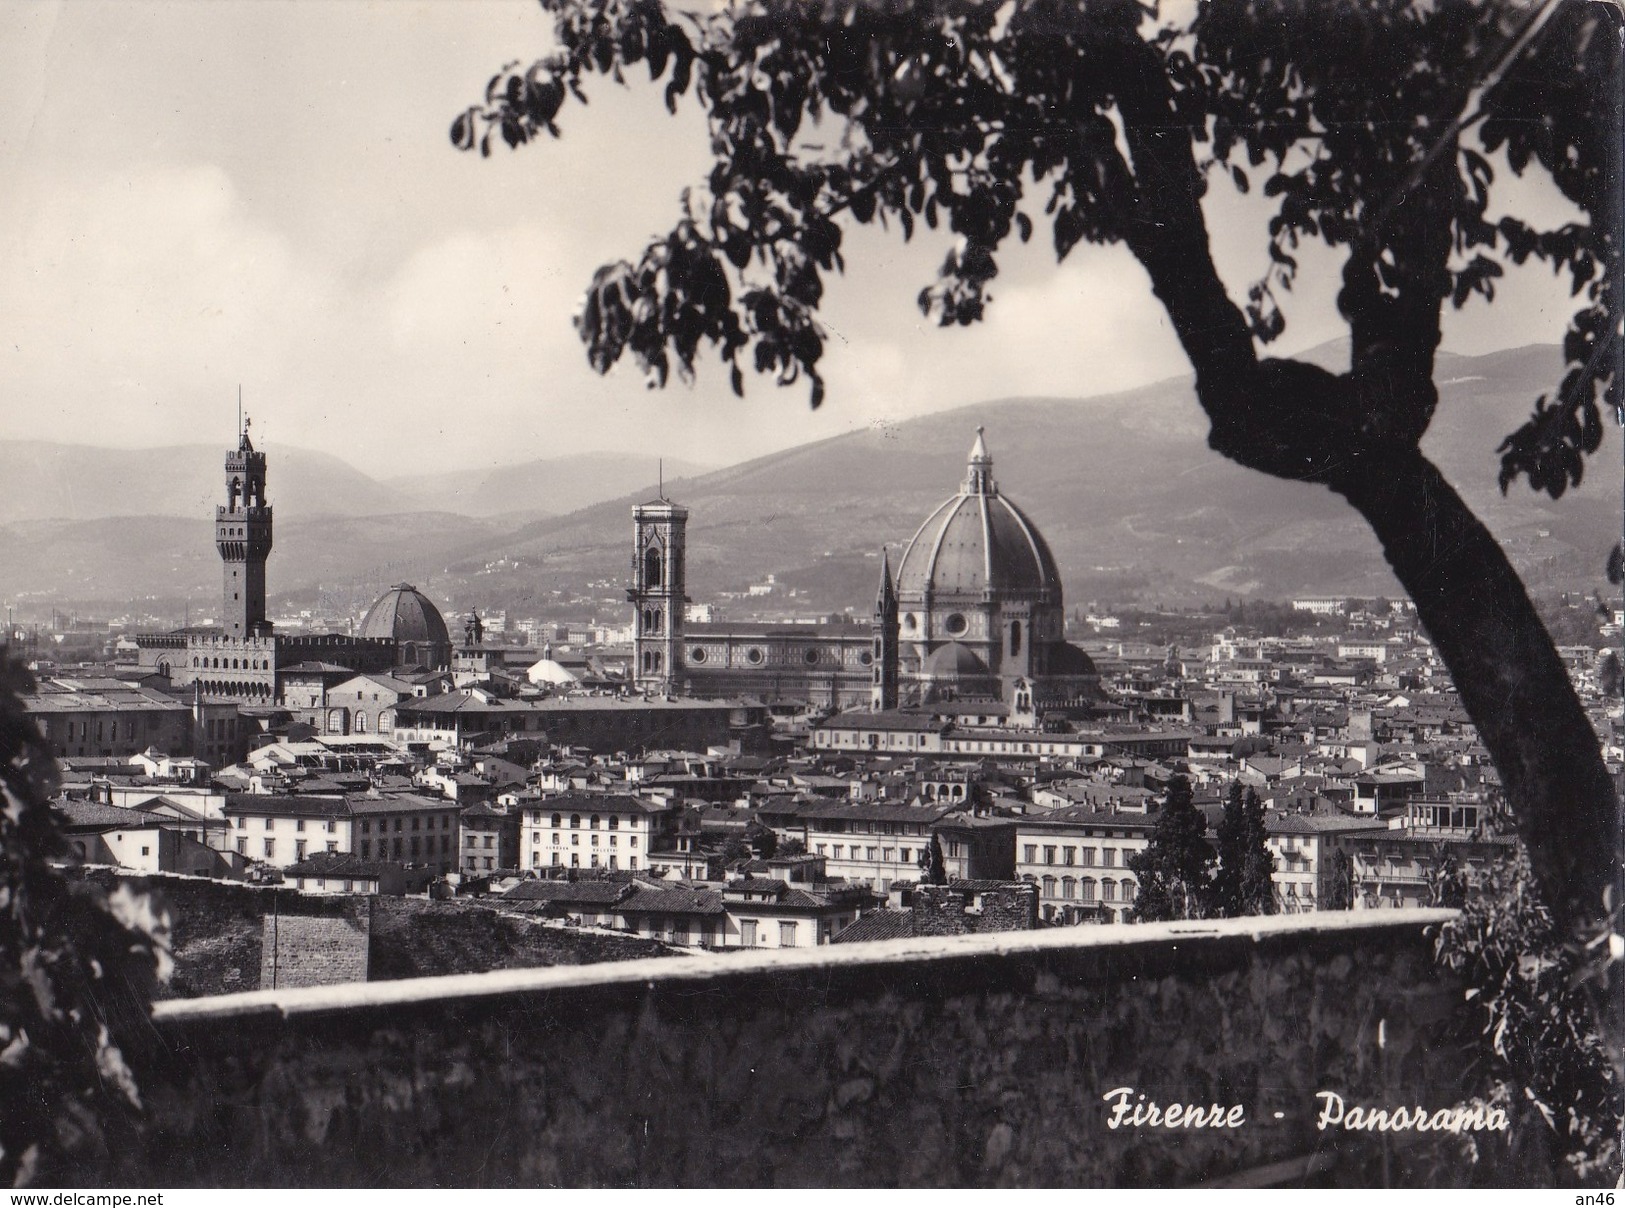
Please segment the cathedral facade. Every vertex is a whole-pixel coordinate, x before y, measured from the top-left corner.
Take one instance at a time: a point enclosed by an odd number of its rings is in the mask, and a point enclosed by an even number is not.
[[[999,491],[983,432],[978,428],[960,490],[928,515],[905,548],[894,578],[884,552],[871,622],[806,625],[683,622],[687,509],[663,499],[635,508],[632,583],[627,594],[634,607],[634,662],[638,686],[648,692],[803,703],[832,711],[866,707],[878,710],[950,700],[1002,703],[1015,713],[1086,708],[1097,692],[1098,675],[1086,654],[1065,641],[1063,586],[1053,556],[1036,526]]]

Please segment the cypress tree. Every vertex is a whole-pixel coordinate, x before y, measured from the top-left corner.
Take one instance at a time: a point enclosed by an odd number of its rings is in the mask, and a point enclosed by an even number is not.
[[[1274,859],[1268,847],[1263,805],[1255,790],[1249,788],[1244,792],[1239,782],[1231,782],[1223,815],[1217,829],[1218,861],[1210,904],[1211,914],[1221,917],[1236,917],[1274,913],[1276,908],[1272,878]]]
[[[1176,775],[1171,781],[1148,848],[1130,857],[1127,865],[1135,873],[1139,886],[1132,918],[1138,921],[1149,921],[1206,917],[1211,901],[1211,868],[1216,855],[1206,839],[1206,818],[1195,808],[1188,778]]]
[[[933,832],[929,847],[923,852],[919,862],[922,870],[921,880],[922,884],[941,885],[948,883],[945,862],[939,836]]]

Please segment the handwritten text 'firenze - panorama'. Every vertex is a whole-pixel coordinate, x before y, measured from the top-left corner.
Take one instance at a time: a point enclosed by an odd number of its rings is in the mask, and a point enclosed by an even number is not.
[[[1321,1131],[1340,1128],[1346,1131],[1421,1132],[1505,1131],[1510,1126],[1504,1110],[1479,1104],[1433,1109],[1412,1105],[1388,1106],[1348,1105],[1340,1093],[1322,1090],[1314,1095],[1318,1103],[1316,1126]],[[1195,1129],[1237,1129],[1247,1124],[1245,1105],[1157,1103],[1131,1087],[1117,1087],[1102,1096],[1110,1108],[1106,1122],[1108,1128]],[[1275,1113],[1277,1120],[1285,1113]]]

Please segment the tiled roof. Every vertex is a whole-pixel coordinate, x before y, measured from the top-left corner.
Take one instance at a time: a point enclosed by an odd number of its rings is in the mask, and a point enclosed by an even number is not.
[[[683,888],[651,889],[641,885],[617,907],[619,913],[648,913],[718,915],[724,912],[721,894],[713,890],[698,890]]]
[[[929,824],[958,808],[953,805],[916,806],[892,802],[867,802],[851,803],[815,799],[799,803],[795,812],[799,817],[830,820],[898,821]]]
[[[351,813],[359,815],[411,812],[440,812],[459,808],[455,802],[445,798],[434,798],[406,793],[376,794],[348,794],[345,799]]]
[[[911,911],[879,909],[865,914],[834,937],[833,943],[852,943],[913,937],[914,931],[914,917]]]
[[[345,798],[338,796],[253,794],[245,793],[228,793],[224,809],[225,814],[321,817],[341,817],[349,815],[350,810]]]
[[[505,893],[502,900],[506,902],[553,902],[607,905],[614,904],[633,891],[633,883],[625,881],[592,881],[532,880],[522,882]]]
[[[97,802],[78,800],[64,800],[52,804],[66,816],[68,830],[107,830],[123,828],[132,829],[157,826],[173,820],[137,809],[117,807]]]
[[[353,853],[331,853],[322,852],[313,854],[305,860],[286,867],[283,871],[285,877],[306,877],[377,878],[389,871],[399,869],[401,865],[385,862],[364,860]]]

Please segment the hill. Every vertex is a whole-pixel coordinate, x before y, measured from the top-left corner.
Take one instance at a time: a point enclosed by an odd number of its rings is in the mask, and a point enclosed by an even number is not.
[[[1047,536],[1067,581],[1068,599],[1214,600],[1229,595],[1279,598],[1308,593],[1375,595],[1397,590],[1372,534],[1345,503],[1322,488],[1270,479],[1225,461],[1206,447],[1207,425],[1187,379],[1173,379],[1135,390],[1087,399],[1007,399],[833,438],[702,476],[668,493],[689,507],[690,595],[704,601],[773,572],[809,609],[854,606],[866,612],[881,544],[901,548],[930,508],[954,491],[977,423],[986,426],[998,481]],[[1561,374],[1557,348],[1536,346],[1477,357],[1440,356],[1441,403],[1425,447],[1499,538],[1531,583],[1595,586],[1618,527],[1617,445],[1598,454],[1585,486],[1555,503],[1518,485],[1503,499],[1496,486],[1496,446]],[[492,545],[556,583],[614,578],[624,566],[628,497],[521,527]],[[1331,345],[1315,354],[1333,367],[1347,353]]]
[[[63,605],[115,607],[137,600],[156,600],[179,611],[181,601],[191,598],[194,609],[216,607],[222,570],[213,543],[212,519],[128,515],[111,520],[48,520],[0,525],[0,598],[40,597]],[[358,614],[380,589],[402,579],[425,585],[468,549],[491,541],[498,530],[487,521],[439,513],[355,517],[313,516],[284,520],[279,508],[274,549],[266,567],[274,612],[279,597],[336,589],[345,598],[345,610]]]
[[[213,507],[222,501],[224,447],[198,443],[138,449],[117,449],[39,441],[0,440],[0,520],[8,524],[39,520],[90,520],[111,517],[151,516],[180,517],[212,521]],[[322,514],[376,515],[407,510],[407,498],[329,453],[278,445],[268,471],[268,493],[280,519]]]
[[[386,485],[411,501],[414,510],[433,510],[480,517],[494,517],[517,513],[566,514],[606,499],[654,488],[658,470],[652,459],[605,452],[597,452],[540,460],[473,472],[451,472],[388,479]],[[667,458],[664,471],[668,484],[706,473],[713,468]]]
[[[900,551],[928,511],[956,489],[976,424],[985,424],[999,482],[1047,536],[1065,577],[1068,601],[1221,601],[1225,596],[1378,595],[1396,591],[1372,534],[1345,503],[1321,488],[1269,479],[1214,455],[1188,379],[1182,377],[1115,394],[1081,399],[1011,398],[852,433],[695,476],[667,475],[667,494],[691,508],[689,594],[704,602],[773,574],[796,599],[773,602],[799,611],[868,610],[881,545]],[[502,467],[480,474],[373,480],[327,454],[279,449],[270,477],[279,526],[269,572],[273,597],[338,589],[360,599],[397,578],[436,581],[435,598],[532,611],[546,595],[578,616],[593,598],[612,616],[626,564],[629,508],[653,492],[652,465],[599,453]],[[0,598],[32,593],[81,602],[146,597],[213,599],[219,573],[208,526],[218,492],[220,449],[204,446],[125,452],[0,441]],[[1504,499],[1496,488],[1496,446],[1561,375],[1559,349],[1534,345],[1480,357],[1439,357],[1440,407],[1424,446],[1499,538],[1535,592],[1594,589],[1619,526],[1618,432],[1611,424],[1586,484],[1556,503],[1517,484]],[[1309,356],[1337,369],[1347,350],[1330,344]],[[535,515],[573,501],[595,501],[563,516]]]

